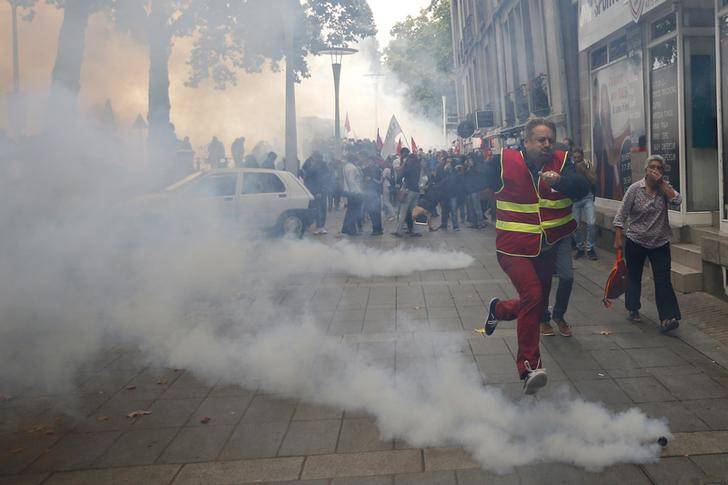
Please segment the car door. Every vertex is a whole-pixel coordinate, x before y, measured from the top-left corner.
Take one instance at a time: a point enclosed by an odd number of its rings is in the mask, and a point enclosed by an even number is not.
[[[204,217],[211,217],[218,222],[236,222],[239,216],[238,209],[238,200],[237,189],[239,176],[238,172],[213,172],[204,175],[190,183],[184,190],[184,196],[186,204],[186,210]]]
[[[272,228],[285,207],[285,200],[288,196],[285,185],[275,172],[257,172],[251,171],[242,173],[242,182],[239,207],[241,223],[257,227]]]

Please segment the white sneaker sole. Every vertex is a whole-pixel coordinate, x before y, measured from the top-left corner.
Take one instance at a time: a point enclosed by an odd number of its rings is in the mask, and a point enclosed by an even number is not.
[[[548,380],[546,372],[539,372],[534,375],[527,380],[524,386],[524,393],[527,395],[532,395],[538,392],[541,388],[545,386]]]

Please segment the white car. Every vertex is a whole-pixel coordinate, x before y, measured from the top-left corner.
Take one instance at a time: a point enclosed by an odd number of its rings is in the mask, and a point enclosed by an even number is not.
[[[165,189],[159,196],[188,207],[192,205],[212,211],[226,220],[235,221],[246,227],[267,230],[277,235],[301,237],[309,225],[314,221],[315,210],[309,207],[314,197],[298,178],[289,172],[268,169],[234,168],[197,172]]]

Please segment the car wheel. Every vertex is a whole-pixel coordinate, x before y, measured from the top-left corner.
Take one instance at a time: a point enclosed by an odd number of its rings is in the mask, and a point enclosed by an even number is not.
[[[280,224],[280,233],[282,237],[290,239],[297,238],[302,238],[304,231],[304,226],[303,222],[299,216],[293,214],[289,214],[284,216]]]

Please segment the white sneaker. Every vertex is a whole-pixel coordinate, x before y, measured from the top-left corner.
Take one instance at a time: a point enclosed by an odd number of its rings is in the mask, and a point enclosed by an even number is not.
[[[527,360],[524,364],[527,370],[527,374],[524,380],[524,393],[527,395],[532,395],[538,392],[543,387],[546,385],[548,378],[545,369],[541,368],[533,369],[530,368],[530,364]]]
[[[323,235],[327,234],[327,231],[323,228],[319,228],[321,229],[317,229],[314,233],[316,235]]]

